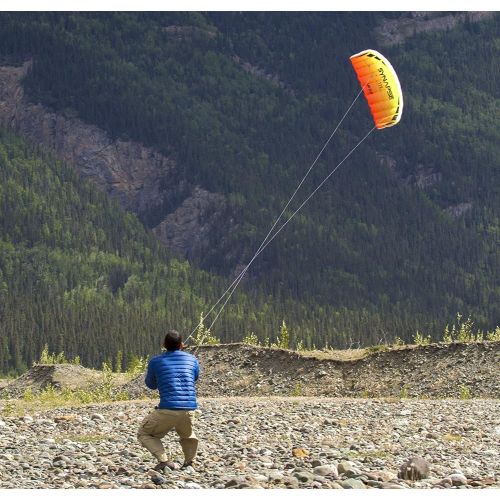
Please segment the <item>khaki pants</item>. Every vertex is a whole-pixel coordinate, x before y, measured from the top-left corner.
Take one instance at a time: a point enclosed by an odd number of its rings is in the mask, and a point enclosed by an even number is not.
[[[195,411],[157,409],[145,417],[138,432],[137,436],[141,444],[151,452],[160,462],[164,462],[169,461],[161,440],[170,430],[175,429],[180,438],[180,442],[184,455],[184,462],[188,463],[192,461],[196,455],[198,444],[198,440],[192,428]]]

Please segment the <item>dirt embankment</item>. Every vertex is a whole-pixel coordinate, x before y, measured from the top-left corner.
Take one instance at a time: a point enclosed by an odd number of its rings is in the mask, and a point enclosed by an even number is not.
[[[408,346],[375,351],[367,349],[359,351],[307,354],[281,349],[272,349],[241,344],[231,344],[216,346],[202,346],[197,351],[202,373],[198,382],[198,395],[204,397],[245,396],[317,396],[340,397],[467,397],[500,398],[500,342],[479,342],[475,343],[432,344],[427,346]],[[8,384],[6,388],[0,391],[0,395],[20,398],[27,389],[36,392],[50,385],[57,388],[88,389],[103,381],[101,372],[73,365],[37,365],[24,375]],[[130,381],[123,375],[114,377],[117,390],[128,392],[130,398],[156,395],[156,391],[149,391],[144,384],[144,374]]]
[[[291,351],[235,344],[201,347],[198,352],[202,374],[198,383],[199,396],[242,396],[257,395],[353,397],[398,397],[402,396],[417,397],[500,397],[500,342],[481,342],[468,344],[432,345],[419,347],[409,346],[377,352],[361,351],[359,359],[329,359],[328,355],[310,356]],[[142,375],[123,387],[132,396],[136,397],[151,391],[145,390]]]
[[[26,391],[31,390],[34,394],[43,390],[50,386],[56,389],[85,390],[91,390],[104,382],[104,377],[103,372],[72,364],[39,364],[34,366],[27,372],[18,378],[0,387],[0,397],[22,398]],[[119,385],[124,384],[127,378],[122,374],[114,375],[115,383]]]

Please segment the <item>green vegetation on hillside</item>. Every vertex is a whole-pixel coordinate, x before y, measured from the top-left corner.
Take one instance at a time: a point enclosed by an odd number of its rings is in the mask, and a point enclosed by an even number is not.
[[[496,62],[500,15],[486,22],[460,25],[457,29],[411,37],[404,45],[383,50],[399,73],[405,94],[405,114],[399,127],[375,133],[260,257],[245,288],[253,299],[236,298],[230,313],[223,315],[217,336],[224,340],[241,338],[254,330],[261,338],[278,330],[283,317],[296,337],[310,343],[370,341],[401,336],[408,340],[418,330],[437,336],[458,311],[474,317],[481,328],[494,328],[500,320],[500,233],[499,68]],[[348,60],[349,55],[367,47],[378,48],[371,32],[384,13],[164,13],[1,13],[0,54],[6,62],[33,58],[33,69],[25,82],[28,97],[63,113],[78,116],[107,130],[112,136],[133,139],[155,147],[174,158],[187,183],[226,194],[236,226],[227,234],[225,227],[216,228],[212,236],[217,245],[198,263],[205,269],[227,275],[248,260],[323,143],[359,89]],[[117,212],[112,203],[104,220],[76,204],[74,209],[50,205],[42,215],[34,200],[26,230],[7,226],[29,240],[50,243],[57,257],[41,254],[47,274],[67,296],[62,304],[53,299],[50,306],[64,311],[68,303],[88,300],[96,310],[88,338],[129,325],[128,315],[136,315],[132,326],[142,332],[155,332],[157,313],[159,276],[173,276],[190,300],[173,293],[183,319],[190,323],[218,294],[200,283],[210,278],[177,261],[156,271],[157,248],[151,258],[144,248],[156,248],[134,217]],[[371,127],[365,104],[360,101],[303,188],[308,193]],[[86,290],[114,268],[108,300],[98,299]],[[60,209],[62,221],[70,215],[80,222],[78,238],[70,228],[44,220]],[[138,214],[147,227],[154,227],[174,206],[165,199],[164,212]],[[434,175],[438,182],[420,190],[411,183],[418,175]],[[467,202],[473,207],[459,218],[449,216],[445,208]],[[65,312],[69,324],[83,324],[82,312]],[[128,228],[126,245],[114,232],[123,223]],[[381,154],[396,161],[395,173],[378,159]],[[142,353],[148,341],[138,336],[136,346]],[[16,292],[31,302],[29,286]],[[77,265],[79,253],[85,251],[89,260]],[[16,320],[31,325],[30,318],[17,313]],[[136,310],[131,306],[134,293],[141,295]],[[59,268],[72,270],[69,279]],[[23,352],[24,359],[32,359],[33,353]],[[133,275],[143,284],[135,288]],[[152,305],[142,307],[146,296]]]
[[[0,130],[0,373],[18,373],[25,370],[46,351],[65,353],[68,359],[78,358],[85,366],[100,367],[104,360],[126,369],[139,356],[150,355],[157,351],[165,330],[174,327],[186,335],[195,327],[202,311],[207,311],[227,287],[226,281],[195,269],[187,263],[174,258],[146,231],[134,215],[124,212],[116,203],[77,176],[71,168],[28,146],[11,132]],[[257,290],[245,294],[237,292],[216,326],[216,336],[225,342],[237,341],[254,331],[262,341],[278,332],[284,316],[294,329],[290,337],[290,345],[348,345],[357,331],[356,342],[376,342],[382,333],[383,320],[364,311],[336,310],[330,307],[310,307],[300,303],[269,296]]]

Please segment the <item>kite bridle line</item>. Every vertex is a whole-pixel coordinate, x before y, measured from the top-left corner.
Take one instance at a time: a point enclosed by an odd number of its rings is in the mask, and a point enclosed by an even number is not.
[[[206,334],[210,332],[213,326],[251,265],[254,261],[271,242],[322,186],[348,158],[354,151],[371,133],[376,128],[373,127],[368,134],[359,141],[356,145],[304,201],[299,207],[279,228],[271,237],[273,231],[300,189],[319,159],[349,113],[368,83],[366,83],[358,93],[347,110],[344,114],[312,163],[279,215],[274,222],[271,228],[263,240],[254,255],[249,262],[214,304],[206,315],[202,316],[199,323],[197,325],[186,339],[185,344],[187,342],[204,322],[204,321],[214,310],[227,294],[229,294],[208,329],[204,330],[202,337],[198,341],[194,353],[202,343]]]

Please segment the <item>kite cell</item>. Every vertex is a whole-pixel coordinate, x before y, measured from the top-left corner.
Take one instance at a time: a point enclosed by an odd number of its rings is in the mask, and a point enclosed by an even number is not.
[[[400,84],[397,75],[389,61],[381,54],[374,50],[369,49],[353,55],[350,59],[367,100],[376,128],[379,129],[390,127],[396,125],[401,119],[403,107],[403,98]]]

